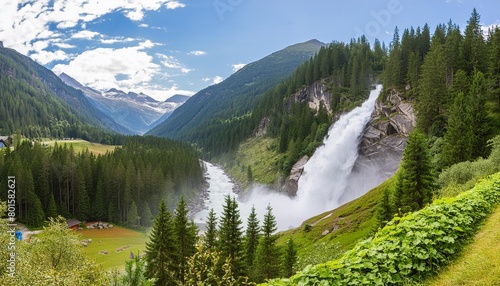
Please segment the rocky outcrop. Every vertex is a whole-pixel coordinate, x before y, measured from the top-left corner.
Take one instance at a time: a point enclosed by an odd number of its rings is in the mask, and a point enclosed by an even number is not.
[[[308,102],[310,108],[314,110],[319,110],[321,103],[325,107],[329,114],[332,114],[331,106],[331,102],[332,96],[327,85],[325,80],[317,81],[310,86],[301,89],[290,97],[287,102],[287,110],[290,111],[294,103],[301,103]]]
[[[270,121],[270,117],[264,117],[260,122],[258,128],[255,130],[254,135],[258,137],[267,135],[267,130],[271,120]]]
[[[406,139],[416,124],[416,116],[411,102],[405,101],[397,92],[391,92],[385,100],[377,100],[375,110],[369,123],[366,128],[360,144],[360,154],[358,160],[357,165],[364,165],[368,164],[377,170],[385,179],[391,176],[395,173],[399,166],[406,143]]]
[[[306,155],[307,156],[302,157],[292,168],[290,175],[286,178],[285,182],[282,188],[282,192],[286,193],[288,196],[293,197],[296,195],[298,188],[298,181],[300,178],[303,172],[305,164],[306,164],[309,159],[310,158]]]

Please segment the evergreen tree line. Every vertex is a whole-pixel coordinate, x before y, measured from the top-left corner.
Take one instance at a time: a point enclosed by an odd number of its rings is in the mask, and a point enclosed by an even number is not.
[[[485,36],[480,25],[480,16],[474,8],[463,34],[458,26],[451,21],[447,25],[443,24],[438,25],[431,37],[427,24],[423,29],[405,29],[401,41],[397,27],[390,48],[387,65],[384,74],[384,87],[387,91],[396,90],[401,91],[408,98],[415,101],[418,129],[434,141],[439,138],[438,144],[442,145],[441,160],[438,164],[438,170],[461,161],[487,156],[489,151],[485,143],[498,130],[492,130],[492,123],[488,113],[497,112],[500,105],[499,90],[500,30],[497,26]],[[485,105],[489,101],[496,101],[496,106],[493,110]]]
[[[431,38],[427,24],[422,30],[406,29],[400,42],[397,27],[391,45],[384,79],[386,92],[398,91],[415,103],[417,114],[417,128],[408,139],[402,162],[397,174],[395,187],[384,192],[378,207],[378,216],[379,226],[383,225],[395,215],[399,215],[420,209],[432,201],[437,188],[436,181],[438,173],[458,163],[487,157],[490,153],[488,141],[500,131],[492,119],[500,113],[500,103],[498,96],[498,87],[500,51],[500,28],[491,29],[485,38],[480,23],[480,16],[474,8],[463,35],[457,25],[450,21],[447,25],[439,24]]]
[[[125,139],[124,145],[102,155],[95,155],[87,150],[76,153],[71,145],[57,144],[52,148],[28,141],[19,142],[13,151],[6,147],[0,151],[0,167],[2,192],[1,199],[7,200],[6,184],[7,176],[15,176],[17,184],[16,202],[17,200],[16,216],[20,221],[34,227],[40,226],[47,218],[61,215],[67,218],[76,218],[82,221],[101,220],[134,226],[150,226],[153,216],[158,211],[157,202],[166,197],[174,203],[183,195],[189,198],[198,195],[203,181],[203,170],[196,151],[186,144],[160,138],[136,136]]]
[[[277,245],[276,220],[272,213],[272,209],[269,205],[261,226],[254,208],[249,216],[245,233],[243,231],[237,203],[234,198],[227,196],[221,218],[217,218],[215,212],[211,210],[207,219],[206,231],[202,237],[197,237],[198,230],[192,221],[188,222],[186,204],[182,198],[178,204],[176,210],[173,214],[168,211],[163,200],[160,203],[158,215],[155,220],[149,241],[146,245],[145,268],[144,276],[148,279],[155,280],[156,285],[249,285],[278,277],[288,277],[293,275],[296,258],[296,249],[291,239],[284,247]]]

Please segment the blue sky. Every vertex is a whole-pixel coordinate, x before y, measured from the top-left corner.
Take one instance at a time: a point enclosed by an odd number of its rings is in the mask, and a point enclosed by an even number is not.
[[[246,64],[293,44],[315,39],[328,43],[334,41],[348,41],[365,33],[372,43],[375,38],[388,43],[396,26],[401,29],[429,24],[432,31],[437,24],[447,22],[450,18],[463,29],[474,7],[479,11],[482,26],[488,26],[500,23],[500,0],[361,0],[357,1],[335,0],[145,0],[138,1],[120,0],[3,0],[0,12],[0,41],[4,41],[4,46],[15,49],[58,73],[65,72],[82,83],[99,90],[117,88],[127,91],[143,92],[157,99],[164,99],[177,93],[190,95],[211,84],[218,83]]]

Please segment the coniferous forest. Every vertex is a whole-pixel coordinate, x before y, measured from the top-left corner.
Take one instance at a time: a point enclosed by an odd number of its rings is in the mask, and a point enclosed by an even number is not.
[[[268,136],[277,139],[276,149],[281,155],[280,170],[286,174],[302,155],[311,155],[320,144],[337,115],[363,102],[374,82],[382,82],[384,87],[380,100],[395,92],[412,103],[417,113],[417,129],[409,136],[401,165],[393,180],[393,186],[383,191],[376,205],[376,219],[367,235],[374,237],[362,242],[339,259],[308,268],[290,280],[272,281],[270,285],[341,285],[346,284],[401,285],[407,281],[418,281],[435,273],[462,249],[466,241],[472,239],[477,227],[498,201],[498,175],[478,185],[477,192],[464,192],[456,198],[433,201],[442,195],[438,188],[455,183],[454,187],[469,182],[464,179],[478,179],[499,171],[500,142],[500,27],[483,32],[478,12],[474,9],[464,29],[452,22],[439,25],[432,31],[429,26],[395,29],[392,42],[388,46],[376,40],[372,45],[363,37],[344,43],[331,43],[302,65],[287,79],[261,95],[252,111],[236,118],[208,125],[196,143],[204,156],[211,158],[236,149],[240,143],[251,136],[264,118],[269,119]],[[62,143],[51,147],[27,140],[17,142],[14,149],[0,149],[0,186],[5,189],[7,177],[14,174],[18,180],[17,215],[19,221],[36,228],[48,223],[46,241],[60,237],[70,247],[77,245],[75,235],[65,230],[62,218],[77,218],[82,221],[105,220],[129,226],[151,228],[144,258],[135,257],[126,264],[125,273],[102,274],[92,262],[86,261],[76,247],[73,253],[61,253],[65,263],[40,270],[39,275],[50,278],[47,273],[73,273],[69,275],[53,275],[65,283],[88,285],[252,285],[281,277],[290,277],[296,273],[297,249],[293,240],[278,245],[277,224],[270,205],[260,222],[254,208],[245,223],[241,220],[236,199],[227,196],[220,218],[212,210],[207,219],[206,231],[200,236],[198,228],[189,218],[186,200],[198,196],[204,182],[200,153],[190,144],[153,137],[131,137],[113,136],[104,132],[96,137],[116,140],[122,146],[103,155],[95,155],[87,151],[77,152]],[[330,106],[321,106],[316,110],[292,97],[298,91],[319,82],[327,85],[332,96]],[[30,121],[17,126],[7,121],[4,128],[10,131],[17,127],[34,137],[50,134],[60,136],[72,129],[31,128]],[[30,263],[43,261],[45,252],[59,253],[57,249],[36,242],[24,250]],[[79,273],[62,267],[71,263],[70,256],[80,257],[81,267],[88,272],[77,280],[70,280]],[[409,241],[398,242],[409,233],[423,236],[410,241],[416,250],[405,248]],[[18,90],[0,79],[0,85],[9,90]],[[30,94],[30,87],[19,86],[23,94]],[[77,132],[91,136],[81,124]],[[2,230],[0,240],[7,241],[10,237]],[[48,113],[42,113],[44,121],[54,120]],[[391,252],[401,248],[406,251],[404,256]],[[0,200],[7,201],[6,191],[2,189]],[[18,110],[35,111],[21,104]],[[436,237],[428,240],[426,231]],[[13,280],[0,276],[0,282]],[[435,233],[426,226],[436,226]],[[444,215],[436,219],[438,210]],[[19,271],[29,272],[22,265]],[[454,233],[444,235],[451,228]],[[22,276],[16,283],[24,283]],[[6,207],[0,203],[0,212]]]
[[[100,220],[136,226],[141,225],[149,228],[152,218],[158,213],[158,201],[165,197],[174,204],[181,196],[192,198],[199,193],[203,180],[203,170],[197,154],[189,145],[161,138],[147,137],[130,137],[124,140],[124,145],[104,155],[95,155],[88,151],[75,152],[72,147],[62,143],[49,147],[26,140],[16,145],[14,152],[7,148],[1,150],[0,169],[2,173],[2,200],[7,201],[6,180],[8,176],[15,176],[19,183],[17,197],[18,220],[32,227],[40,227],[47,218],[61,215],[67,218],[76,218],[81,221],[91,221]],[[135,215],[131,215],[130,211],[134,209]]]

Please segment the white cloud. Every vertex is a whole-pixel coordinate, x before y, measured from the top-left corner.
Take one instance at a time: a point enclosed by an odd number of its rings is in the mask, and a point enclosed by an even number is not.
[[[149,25],[144,23],[142,23],[137,26],[144,28],[150,27],[149,26]]]
[[[220,76],[216,76],[212,78],[210,77],[206,77],[202,79],[202,81],[207,82],[211,82],[213,84],[217,84],[223,81],[225,79]]]
[[[206,52],[204,51],[198,50],[194,50],[196,51],[192,51],[187,54],[197,56],[206,55]]]
[[[488,26],[483,25],[481,26],[482,32],[485,37],[488,37],[489,35],[490,30],[492,31],[496,29],[498,27],[500,27],[500,23],[493,23],[495,24],[487,25]]]
[[[164,67],[172,69],[179,69],[182,73],[186,74],[192,71],[193,69],[186,68],[178,59],[173,56],[171,56],[163,54],[158,53],[157,56],[161,59],[161,63],[162,63]]]
[[[53,45],[58,47],[62,49],[67,49],[76,48],[76,46],[70,44],[64,43],[54,43]]]
[[[240,63],[238,64],[233,64],[232,66],[233,72],[235,72],[239,70],[245,66],[247,64]]]
[[[176,94],[181,94],[190,96],[196,93],[194,91],[188,90],[179,89],[179,87],[175,84],[174,83],[171,87],[167,87],[156,85],[149,85],[142,87],[141,87],[136,90],[133,91],[136,92],[142,92],[155,99],[159,101],[163,101],[172,96]]]
[[[170,0],[144,0],[140,1],[120,0],[109,0],[104,1],[100,0],[46,0],[28,1],[2,0],[0,12],[0,41],[3,41],[6,47],[13,48],[26,55],[33,51],[32,42],[37,39],[56,36],[60,39],[64,39],[64,35],[54,35],[50,25],[55,24],[58,29],[65,29],[77,27],[86,27],[86,23],[90,22],[109,13],[118,11],[123,13],[125,16],[134,21],[138,21],[142,20],[146,11],[158,11],[163,5],[168,9],[173,9],[185,7],[185,4],[178,1]],[[77,38],[90,39],[98,35],[88,32],[74,34]]]
[[[102,39],[99,41],[103,44],[107,44],[122,43],[135,41],[136,40],[132,38],[116,37],[117,38],[112,38]]]
[[[149,83],[160,70],[160,66],[154,63],[152,57],[138,47],[129,47],[120,49],[102,48],[86,51],[76,57],[67,64],[58,64],[53,68],[54,72],[58,74],[64,72],[71,75],[76,79],[83,84],[99,90],[104,90],[115,87],[119,87],[124,89],[131,88]],[[116,75],[123,75],[124,80],[117,80]]]
[[[63,51],[59,50],[58,51],[52,52],[45,51],[41,51],[32,55],[31,56],[32,59],[43,65],[50,63],[54,61],[63,61],[67,60],[71,57]]]
[[[168,1],[166,4],[167,9],[171,9],[184,8],[186,5],[178,1],[172,0],[174,1]]]
[[[94,38],[95,37],[100,35],[100,33],[92,31],[86,30],[81,30],[71,36],[71,38],[76,39],[87,39],[89,40]]]
[[[217,84],[223,81],[225,79],[220,76],[216,76],[214,77],[212,82],[215,84]]]

